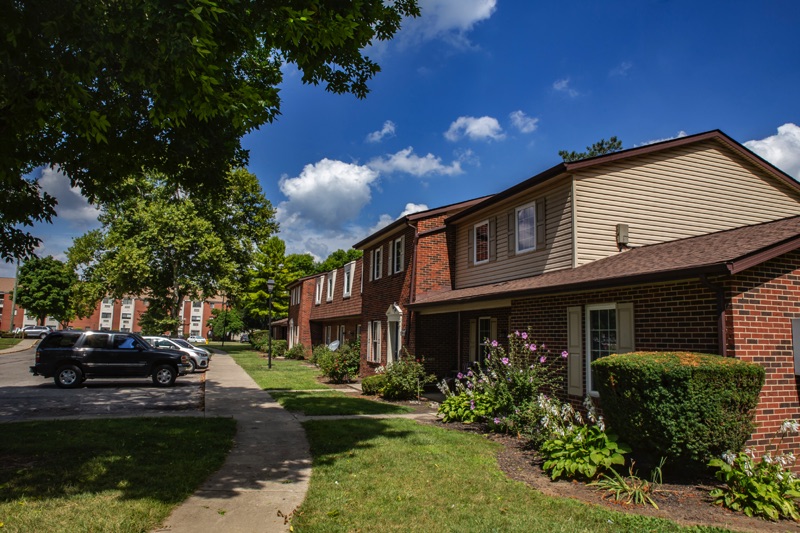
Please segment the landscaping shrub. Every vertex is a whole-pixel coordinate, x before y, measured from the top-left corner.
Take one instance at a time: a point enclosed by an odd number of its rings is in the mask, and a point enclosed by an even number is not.
[[[272,355],[275,357],[285,357],[288,350],[288,341],[284,340],[272,340]],[[267,350],[269,345],[267,343]]]
[[[376,374],[371,376],[370,376],[363,379],[361,384],[363,394],[368,395],[379,395],[381,394],[386,383],[386,374]]]
[[[695,469],[702,468],[712,457],[718,457],[727,450],[740,451],[754,429],[753,414],[764,379],[764,369],[758,365],[720,356],[680,352],[640,352],[604,357],[592,363],[605,416],[617,433],[638,452],[652,458],[663,457]]]
[[[266,330],[253,330],[249,335],[249,342],[256,350],[261,351],[265,351],[268,343],[269,336],[269,332]]]
[[[287,359],[304,360],[307,355],[306,349],[303,345],[298,343],[291,348],[286,351],[285,356]]]
[[[423,387],[427,384],[435,381],[435,376],[425,374],[424,366],[421,360],[417,360],[406,351],[405,356],[398,361],[394,362],[386,368],[384,375],[386,380],[381,393],[384,398],[390,400],[416,399],[420,396]]]
[[[567,357],[567,353],[563,351],[560,357],[552,355],[545,345],[537,343],[529,332],[516,331],[508,337],[508,352],[496,340],[488,341],[489,352],[482,366],[476,366],[465,374],[459,373],[454,383],[455,393],[443,382],[439,387],[446,397],[439,411],[445,421],[473,422],[481,420],[489,423],[491,429],[524,434],[532,438],[538,435],[538,425],[543,413],[537,402],[539,392],[555,393],[559,386],[558,369],[561,365],[559,359]]]
[[[344,344],[335,351],[330,350],[327,346],[321,345],[314,348],[314,358],[322,373],[331,381],[335,383],[340,383],[350,381],[351,377],[358,376],[360,361],[360,350],[350,344]]]

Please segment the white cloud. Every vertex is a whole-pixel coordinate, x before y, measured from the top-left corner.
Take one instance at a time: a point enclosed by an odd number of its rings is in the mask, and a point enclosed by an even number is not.
[[[403,211],[398,216],[394,217],[388,214],[384,214],[380,215],[379,219],[373,226],[369,228],[364,236],[365,237],[387,226],[398,219],[414,213],[426,211],[430,208],[424,204],[407,203]]]
[[[385,121],[381,130],[375,131],[367,135],[366,141],[370,143],[377,143],[381,141],[388,136],[394,136],[396,127],[395,123],[390,120]]]
[[[56,169],[45,167],[41,172],[38,182],[44,191],[57,198],[58,202],[56,209],[58,219],[69,221],[77,226],[88,225],[98,226],[97,216],[101,213],[98,208],[90,204],[82,194],[79,188],[70,186],[69,178]]]
[[[362,208],[371,200],[370,185],[378,179],[378,172],[365,166],[327,159],[323,159],[317,163],[306,165],[299,176],[290,178],[284,175],[279,182],[279,187],[288,200],[279,206],[286,220],[294,220],[294,217],[300,217],[312,223],[340,227],[357,216]]]
[[[503,140],[505,136],[499,123],[495,118],[487,116],[478,118],[466,116],[462,116],[452,123],[449,128],[444,134],[445,138],[454,142],[465,136],[473,140]]]
[[[513,111],[509,116],[513,126],[517,128],[522,133],[530,133],[536,130],[538,126],[539,119],[537,118],[527,116],[522,110]]]
[[[565,94],[572,98],[576,98],[579,94],[578,91],[570,87],[570,78],[565,78],[560,80],[555,81],[552,86],[554,90]]]
[[[443,165],[440,157],[437,157],[430,153],[423,157],[413,154],[413,148],[409,147],[387,157],[378,157],[371,160],[368,164],[369,167],[375,170],[386,173],[403,172],[419,177],[432,174],[439,175],[447,175],[451,176],[463,173],[460,161],[454,161],[449,165]]]
[[[760,140],[753,140],[743,143],[746,147],[788,174],[797,180],[800,180],[800,127],[792,123],[787,123],[778,128],[778,133]]]
[[[404,21],[404,31],[402,37],[404,41],[425,41],[440,38],[458,47],[470,47],[471,45],[466,35],[477,23],[490,18],[496,9],[497,0],[420,0],[421,16],[415,19],[408,19]]]
[[[686,132],[681,129],[676,135],[669,137],[663,138],[653,139],[634,145],[634,147],[644,146],[675,139],[684,137],[688,136]]]
[[[612,69],[609,73],[610,76],[619,76],[623,77],[627,76],[628,72],[633,66],[631,62],[624,61]]]

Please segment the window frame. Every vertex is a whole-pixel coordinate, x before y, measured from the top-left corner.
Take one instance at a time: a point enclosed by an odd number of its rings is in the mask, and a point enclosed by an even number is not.
[[[347,298],[351,297],[352,291],[353,280],[353,276],[355,269],[355,262],[351,262],[343,266],[343,273],[344,277],[343,284],[343,298]]]
[[[372,281],[376,280],[381,279],[382,275],[383,263],[383,246],[380,246],[372,250],[371,255],[371,277]]]
[[[323,276],[318,276],[316,280],[315,293],[315,305],[319,305],[322,301],[323,285],[325,278],[324,274]]]
[[[618,310],[616,302],[605,302],[607,303],[589,304],[585,306],[585,352],[584,362],[586,370],[586,390],[591,397],[599,397],[599,392],[593,388],[592,379],[591,362],[593,361],[592,356],[592,339],[591,318],[592,312],[614,310],[615,338],[615,347],[619,342],[619,322]],[[616,352],[616,349],[611,352]]]
[[[335,291],[336,275],[337,271],[335,270],[330,272],[325,276],[326,280],[326,302],[332,302],[334,298]]]
[[[490,258],[490,225],[488,219],[474,225],[472,229],[473,235],[473,264],[478,265],[489,262]],[[478,229],[485,226],[486,234],[485,259],[478,259]]]
[[[515,253],[519,254],[531,252],[537,249],[536,242],[537,244],[537,224],[536,211],[537,207],[535,201],[516,207],[515,210]],[[532,209],[532,217],[530,218],[532,222],[532,246],[525,248],[521,248],[520,229],[520,212],[527,210],[528,209]]]
[[[405,235],[403,235],[393,240],[391,244],[391,270],[393,274],[399,273],[404,271],[405,255]]]

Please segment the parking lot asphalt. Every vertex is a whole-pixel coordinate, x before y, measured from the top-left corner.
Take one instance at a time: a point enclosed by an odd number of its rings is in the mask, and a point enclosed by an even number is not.
[[[232,417],[238,422],[233,447],[223,466],[206,481],[191,497],[177,507],[158,531],[174,533],[187,532],[266,533],[290,531],[286,519],[305,498],[311,473],[311,456],[304,429],[296,417],[284,409],[264,391],[227,354],[214,354],[209,372],[179,377],[175,386],[166,388],[155,387],[149,379],[88,380],[83,388],[65,390],[57,388],[52,380],[30,374],[27,368],[33,364],[35,350],[28,348],[22,351],[0,353],[0,422],[62,418],[95,418],[145,416],[209,416]]]

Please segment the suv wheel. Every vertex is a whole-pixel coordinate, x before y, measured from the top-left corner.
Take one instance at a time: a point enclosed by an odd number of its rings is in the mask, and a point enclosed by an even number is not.
[[[176,380],[177,372],[174,367],[167,365],[159,365],[153,370],[152,378],[155,385],[162,387],[172,386]]]
[[[196,372],[196,366],[197,366],[195,362],[192,358],[189,358],[189,363],[188,361],[189,366],[188,373],[192,373]]]
[[[39,335],[40,340],[41,339],[43,339],[48,335],[46,334],[48,333],[44,332]]]
[[[83,383],[84,379],[83,374],[77,366],[71,365],[66,365],[59,368],[54,378],[55,384],[60,388],[77,388]]]

